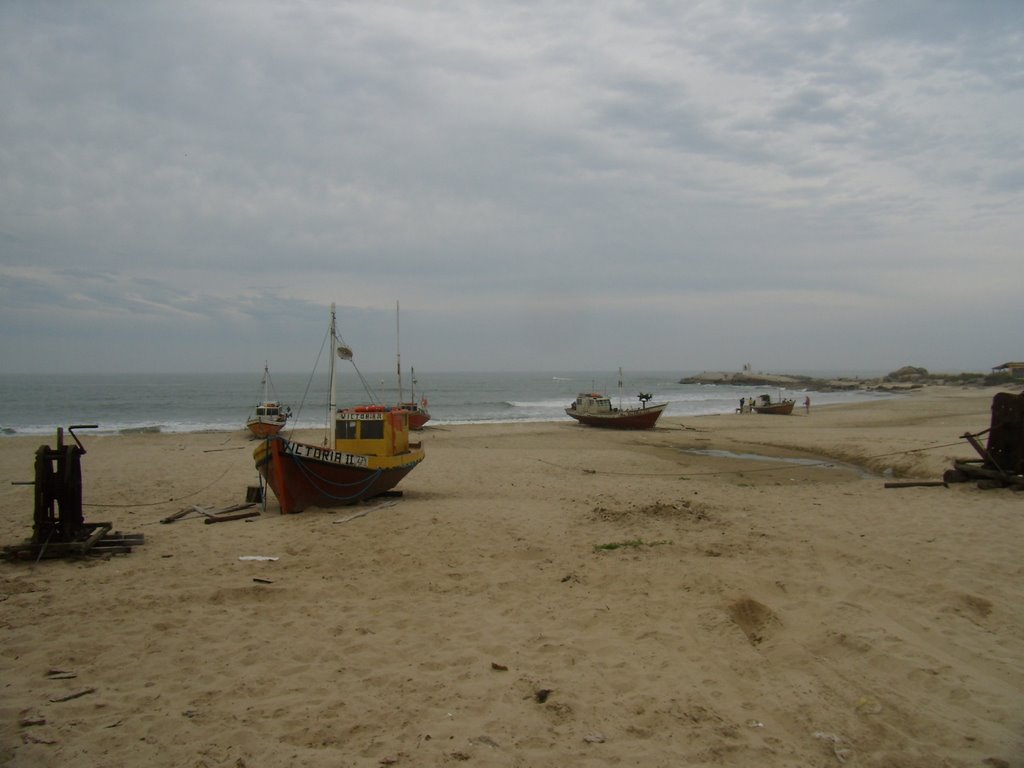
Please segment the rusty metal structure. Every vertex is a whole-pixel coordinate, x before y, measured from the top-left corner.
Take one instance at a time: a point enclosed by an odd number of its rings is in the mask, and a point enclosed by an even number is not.
[[[81,458],[87,451],[73,430],[93,428],[97,425],[72,425],[66,430],[75,443],[65,444],[63,428],[57,429],[57,444],[55,448],[45,445],[38,447],[35,457],[35,480],[18,484],[34,485],[33,538],[18,545],[4,547],[4,554],[9,560],[20,560],[91,555],[128,553],[133,546],[145,543],[142,534],[123,534],[112,532],[113,525],[109,522],[89,523],[84,520],[82,498],[82,481]]]
[[[946,483],[976,481],[982,487],[1011,487],[1024,491],[1024,393],[1016,394],[1001,392],[994,396],[991,408],[992,413],[990,427],[979,433],[965,433],[962,437],[968,441],[981,458],[968,460],[955,460],[953,468],[946,471],[943,478]],[[979,438],[988,435],[986,444],[982,445]]]

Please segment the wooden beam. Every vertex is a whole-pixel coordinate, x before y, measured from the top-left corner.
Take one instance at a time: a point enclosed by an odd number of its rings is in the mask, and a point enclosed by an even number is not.
[[[228,521],[250,518],[262,515],[259,511],[253,511],[249,512],[240,512],[232,514],[209,515],[204,521],[205,524],[210,524]]]

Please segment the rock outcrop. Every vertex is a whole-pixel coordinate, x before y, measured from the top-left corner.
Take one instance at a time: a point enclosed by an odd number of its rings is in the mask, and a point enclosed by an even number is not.
[[[906,365],[881,377],[864,379],[860,378],[820,378],[796,374],[754,373],[750,371],[736,372],[703,372],[697,375],[683,378],[678,382],[683,384],[728,385],[752,387],[771,387],[791,389],[804,389],[822,392],[827,391],[852,390],[905,391],[927,385],[980,386],[1015,382],[1008,376],[978,373],[931,373],[925,368]]]

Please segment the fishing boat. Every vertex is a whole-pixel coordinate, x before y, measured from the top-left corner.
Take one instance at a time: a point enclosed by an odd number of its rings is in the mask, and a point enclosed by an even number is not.
[[[428,401],[424,395],[417,402],[414,389],[416,381],[414,369],[410,369],[411,375],[411,387],[410,400],[406,401],[401,401],[401,375],[399,371],[399,385],[400,399],[399,406],[409,412],[410,429],[420,431],[430,419],[430,414],[427,409]]]
[[[427,409],[427,400],[424,396],[417,402],[414,391],[415,375],[413,369],[412,374],[413,389],[410,400],[405,400],[402,378],[400,344],[400,333],[398,322],[398,304],[396,301],[396,336],[399,340],[396,350],[396,369],[398,389],[398,397],[396,407],[409,413],[410,430],[421,430],[430,419],[430,415]],[[367,393],[370,398],[370,404],[378,405],[378,400],[367,387]],[[350,406],[345,410],[353,410],[359,406]],[[382,390],[384,386],[383,378],[380,382]]]
[[[402,381],[400,343],[399,305],[396,300],[396,368],[398,383],[398,392],[399,396],[398,405],[408,411],[410,415],[410,428],[414,430],[421,430],[430,419],[430,415],[427,409],[427,400],[424,396],[417,402],[414,390],[416,381],[414,369],[410,369],[411,375],[411,385],[410,400],[405,402]]]
[[[247,429],[257,438],[263,438],[277,434],[285,425],[291,412],[289,407],[270,397],[271,386],[268,366],[266,362],[262,380],[263,396],[246,422]]]
[[[761,414],[789,415],[793,412],[795,400],[781,398],[773,402],[768,394],[762,394],[755,399],[752,407],[755,412]]]
[[[590,426],[631,430],[652,429],[668,404],[664,403],[648,405],[653,396],[649,393],[641,393],[637,396],[641,403],[640,407],[630,408],[623,408],[621,404],[622,396],[622,372],[620,368],[619,373],[619,407],[613,407],[610,397],[599,393],[579,393],[573,403],[565,409],[565,413],[582,424]]]
[[[343,409],[337,408],[335,388],[335,356],[352,362],[353,352],[337,335],[335,309],[332,303],[329,333],[332,352],[330,356],[328,431],[321,446],[300,442],[277,435],[266,438],[254,452],[256,468],[276,497],[283,514],[298,513],[310,507],[331,508],[353,504],[382,494],[391,490],[425,458],[422,445],[409,440],[409,412],[401,408],[378,405],[364,405]]]

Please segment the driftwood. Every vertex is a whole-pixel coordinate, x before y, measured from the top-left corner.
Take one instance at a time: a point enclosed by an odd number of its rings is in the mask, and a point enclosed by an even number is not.
[[[65,695],[50,697],[49,701],[53,703],[57,703],[69,701],[95,692],[96,688],[89,687]]]
[[[168,524],[176,521],[187,515],[193,511],[191,507],[187,507],[162,519],[159,522],[163,524]]]
[[[184,508],[160,520],[161,523],[172,523],[184,518],[194,512],[206,518],[205,523],[211,523],[220,522],[258,516],[258,511],[237,515],[230,514],[255,507],[255,503],[246,503],[244,504],[235,504],[215,510],[208,509],[198,505],[193,505]]]
[[[909,481],[907,482],[888,482],[884,484],[884,488],[897,488],[920,487],[948,487],[947,483],[943,481],[919,481],[915,482]]]
[[[235,504],[215,510],[206,510],[197,506],[192,508],[207,516],[217,516],[241,510],[249,509],[254,506],[254,503],[244,503],[240,504]]]
[[[205,524],[210,524],[255,517],[261,514],[259,511],[252,511],[248,512],[240,512],[229,514],[209,515],[204,521]]]

